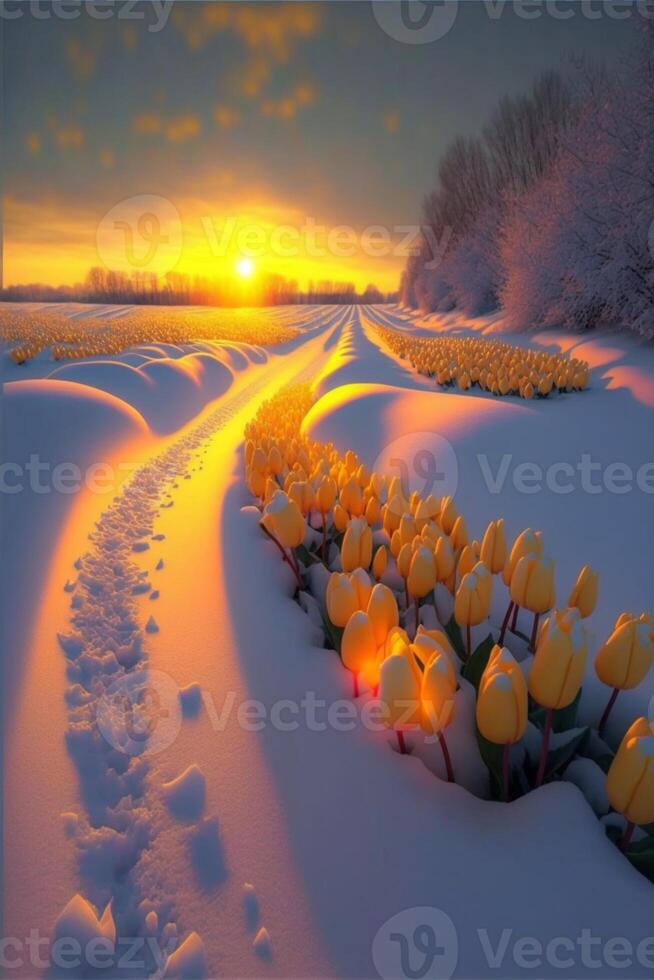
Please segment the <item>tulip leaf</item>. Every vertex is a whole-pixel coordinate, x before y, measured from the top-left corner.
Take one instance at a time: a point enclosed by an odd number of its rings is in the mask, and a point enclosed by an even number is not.
[[[481,679],[487,665],[494,646],[494,640],[490,633],[478,646],[464,665],[461,672],[462,676],[472,684],[478,692]]]
[[[466,654],[464,642],[460,628],[453,615],[445,627],[445,631],[451,643],[453,648],[462,660],[465,659]]]
[[[328,616],[323,613],[322,618],[325,635],[328,648],[333,649],[340,655],[342,638],[345,629],[336,626],[330,621]]]
[[[484,737],[476,727],[476,735],[480,754],[488,770],[490,778],[490,782],[491,798],[496,801],[502,801],[504,797],[503,778],[503,746],[491,742]]]
[[[555,733],[563,733],[576,727],[578,709],[581,698],[581,688],[576,697],[572,703],[564,708],[554,710],[552,714],[552,731]],[[529,713],[529,720],[542,730],[545,724],[546,710],[545,708],[538,706]]]
[[[571,738],[548,753],[546,772],[546,776],[552,776],[567,765],[582,748],[589,734],[589,728],[585,727],[580,729],[575,729],[571,734]]]
[[[302,563],[307,568],[314,564],[318,564],[322,563],[321,559],[319,555],[309,550],[305,545],[301,544],[296,548],[294,550],[297,557]]]

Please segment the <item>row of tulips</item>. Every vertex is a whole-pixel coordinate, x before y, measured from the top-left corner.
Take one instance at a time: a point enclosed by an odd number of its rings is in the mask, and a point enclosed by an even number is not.
[[[308,385],[286,389],[264,405],[246,430],[245,460],[247,485],[262,510],[261,525],[293,572],[299,591],[317,581],[307,570],[321,562],[329,573],[324,595],[314,596],[323,605],[325,632],[352,676],[354,697],[369,689],[378,697],[387,725],[395,732],[400,752],[408,751],[407,733],[421,729],[439,740],[449,781],[455,776],[446,736],[456,710],[456,692],[464,682],[475,687],[477,740],[499,798],[509,801],[516,792],[557,777],[586,743],[579,737],[571,738],[567,751],[550,754],[551,733],[572,729],[585,675],[590,638],[583,622],[594,612],[598,597],[598,576],[585,565],[562,606],[557,607],[553,560],[545,555],[542,533],[526,528],[508,549],[503,520],[491,521],[480,541],[472,539],[452,497],[406,497],[400,481],[368,470],[351,450],[342,457],[332,445],[313,441],[302,435],[302,421],[312,402]],[[623,613],[595,658],[597,678],[611,689],[595,738],[606,777],[609,804],[626,819],[620,846],[627,849],[635,826],[654,822],[654,740],[647,719],[639,718],[628,730],[615,757],[601,737],[619,692],[639,685],[654,660],[654,618]],[[515,773],[513,747],[524,738],[529,723],[541,727],[540,755],[534,772]],[[435,605],[437,588],[450,593],[453,616],[438,629],[428,627],[427,606]],[[497,578],[508,591],[508,609],[495,638],[488,619]],[[534,616],[528,637],[518,631],[519,611]],[[486,623],[489,636],[473,650],[472,630]],[[511,631],[513,652],[504,643]]]
[[[586,362],[559,354],[520,348],[503,342],[471,338],[434,337],[424,338],[376,325],[376,330],[381,340],[396,356],[408,360],[419,373],[434,378],[440,386],[456,386],[465,391],[475,386],[499,396],[515,395],[528,399],[548,396],[553,390],[566,391],[581,390],[587,387],[590,369]]]
[[[181,310],[152,309],[143,307],[136,313],[108,321],[109,325],[98,323],[95,329],[90,332],[87,320],[72,319],[55,312],[0,310],[0,341],[14,345],[9,352],[16,363],[25,363],[45,349],[51,348],[54,360],[76,359],[120,353],[132,347],[144,344],[188,344],[198,337],[198,314],[188,314]],[[264,346],[272,346],[285,343],[299,335],[296,329],[280,324],[266,311],[220,310],[212,309],[203,313],[201,334],[203,339],[244,342]]]

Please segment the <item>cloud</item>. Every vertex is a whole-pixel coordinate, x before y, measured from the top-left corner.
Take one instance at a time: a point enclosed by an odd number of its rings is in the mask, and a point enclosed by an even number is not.
[[[176,117],[167,122],[165,129],[166,138],[173,143],[178,143],[185,142],[198,136],[201,130],[201,123],[198,117],[190,114]]]
[[[154,113],[140,113],[132,119],[131,127],[133,131],[142,135],[152,135],[161,132],[163,124],[160,116]]]
[[[226,105],[218,105],[214,111],[214,121],[222,128],[232,128],[240,123],[241,115],[239,110]]]
[[[232,3],[208,3],[188,9],[182,4],[176,4],[173,13],[173,23],[182,32],[190,49],[198,49],[209,41],[214,34],[230,30],[241,39],[248,49],[268,52],[279,62],[286,62],[295,42],[315,35],[321,26],[322,12],[318,4],[301,2],[260,4],[253,5]]]

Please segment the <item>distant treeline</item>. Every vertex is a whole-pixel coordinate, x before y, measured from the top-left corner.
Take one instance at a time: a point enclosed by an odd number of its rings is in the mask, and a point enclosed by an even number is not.
[[[179,305],[199,305],[231,307],[306,304],[373,304],[397,301],[397,293],[382,293],[375,285],[370,285],[360,294],[352,283],[328,281],[310,282],[306,290],[300,290],[296,281],[290,281],[281,276],[257,276],[241,283],[230,280],[212,280],[171,272],[161,279],[155,275],[136,272],[130,275],[93,266],[89,271],[84,282],[70,286],[51,286],[39,283],[10,286],[0,292],[2,300],[18,302],[80,302],[110,304]]]

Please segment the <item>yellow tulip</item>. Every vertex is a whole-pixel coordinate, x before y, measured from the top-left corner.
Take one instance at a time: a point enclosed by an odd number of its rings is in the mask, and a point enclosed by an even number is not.
[[[303,541],[306,531],[305,520],[296,502],[290,498],[284,491],[278,489],[265,508],[262,521],[267,530],[284,546],[288,548],[298,547]]]
[[[372,566],[372,572],[374,577],[378,582],[382,577],[387,569],[388,561],[388,553],[386,547],[382,545],[377,548],[374,556]]]
[[[617,620],[612,634],[598,652],[595,662],[596,672],[601,681],[613,689],[598,726],[599,735],[603,736],[611,712],[620,690],[632,689],[639,685],[647,674],[654,658],[654,631],[650,618],[644,615],[638,619],[630,614],[622,614]]]
[[[381,664],[379,699],[385,710],[384,722],[397,732],[400,751],[406,751],[403,735],[403,731],[420,723],[420,683],[406,657],[400,654],[393,654]]]
[[[504,568],[503,573],[503,580],[506,586],[509,588],[514,570],[521,558],[526,556],[541,557],[543,548],[541,532],[535,532],[531,528],[527,528],[516,538]]]
[[[374,670],[377,661],[378,651],[372,622],[365,612],[357,611],[350,618],[346,624],[341,643],[341,658],[346,668],[354,674],[354,696],[358,697],[359,689],[358,679],[360,675]]]
[[[308,481],[295,481],[289,486],[288,493],[289,498],[295,501],[303,514],[308,514],[312,507],[314,502],[314,494],[312,484]]]
[[[392,533],[390,545],[390,550],[393,557],[397,559],[399,555],[402,545],[399,529]]]
[[[349,475],[353,475],[356,471],[358,464],[358,459],[356,455],[352,450],[348,450],[345,455],[344,463],[346,470]]]
[[[568,598],[568,606],[578,608],[583,619],[592,615],[597,603],[598,593],[598,576],[588,565],[584,565],[581,570]]]
[[[378,583],[372,588],[367,606],[367,612],[373,627],[376,645],[380,647],[385,644],[388,634],[399,625],[399,612],[396,599],[392,591],[385,585]]]
[[[364,511],[364,503],[362,490],[354,477],[351,477],[343,487],[340,493],[340,502],[344,509],[353,517],[360,517]]]
[[[586,632],[581,623],[578,609],[569,609],[562,612],[554,612],[545,622],[539,636],[536,651],[529,675],[529,691],[536,702],[549,710],[566,708],[577,696],[583,680],[586,662],[588,640]]]
[[[378,523],[380,515],[380,506],[379,501],[376,497],[372,496],[368,499],[365,509],[365,517],[368,525],[372,527]]]
[[[477,725],[483,737],[495,744],[506,745],[519,741],[525,733],[528,717],[528,695],[526,682],[523,673],[518,664],[508,650],[495,645],[492,651],[486,668],[480,682],[476,711]]]
[[[415,658],[419,660],[425,670],[436,657],[444,657],[448,664],[448,670],[453,690],[457,685],[457,674],[455,666],[456,654],[452,651],[445,635],[439,631],[425,631],[421,625],[411,647]]]
[[[453,674],[451,664],[444,654],[437,652],[426,667],[422,678],[421,697],[421,723],[424,730],[436,734],[448,725],[452,721],[454,710],[454,698],[456,690],[456,678]]]
[[[439,516],[440,524],[445,534],[450,535],[453,529],[458,516],[452,496],[448,496],[443,499]]]
[[[318,507],[322,514],[326,514],[331,510],[335,503],[337,492],[337,486],[335,481],[332,477],[324,476],[319,483],[316,495],[316,499]]]
[[[462,516],[458,516],[456,519],[450,535],[450,539],[452,546],[455,551],[459,551],[467,545],[468,541],[468,534],[465,520]]]
[[[642,716],[632,724],[625,735],[609,770],[606,780],[606,789],[610,804],[616,810],[624,815],[628,822],[628,828],[621,845],[625,849],[630,840],[634,825],[645,825],[654,821],[654,736],[647,720]]]
[[[366,569],[369,568],[372,557],[372,532],[365,519],[360,517],[351,519],[347,526],[341,546],[341,563],[344,571],[350,572],[359,567]]]
[[[511,579],[510,588],[511,599],[518,605],[534,613],[542,614],[552,608],[555,602],[554,565],[552,559],[542,559],[529,556],[525,556],[518,561]]]
[[[346,510],[338,503],[334,506],[333,515],[333,520],[336,530],[341,533],[345,531],[349,522],[349,516]]]
[[[506,541],[504,531],[504,519],[490,522],[484,534],[480,548],[479,558],[488,567],[492,574],[497,574],[502,571],[506,563],[507,555]]]
[[[354,613],[365,608],[365,605],[361,605],[354,585],[346,574],[333,572],[330,577],[326,591],[326,602],[327,612],[330,620],[336,627],[345,627]]]
[[[456,594],[454,615],[457,622],[460,626],[471,626],[480,624],[488,615],[488,600],[483,585],[481,589],[477,576],[472,573],[468,573],[463,578]]]
[[[399,574],[406,580],[408,576],[413,553],[411,544],[407,543],[402,546],[397,558],[397,563]]]
[[[410,596],[416,599],[423,598],[434,589],[436,582],[436,572],[434,556],[431,551],[424,546],[420,546],[412,556],[407,579],[407,588]]]
[[[427,498],[419,500],[414,514],[416,525],[416,530],[420,533],[425,525],[432,521],[437,517],[440,507],[440,503],[431,493]]]
[[[476,576],[478,584],[479,590],[483,595],[486,608],[490,611],[490,607],[492,598],[493,582],[493,578],[487,566],[479,560],[472,569],[472,574]]]
[[[478,560],[478,556],[474,549],[471,545],[466,545],[462,550],[457,565],[457,574],[460,580],[467,573],[472,571]]]
[[[360,464],[355,474],[357,482],[362,489],[366,487],[370,481],[370,472],[364,464]]]
[[[455,557],[452,547],[448,538],[443,537],[438,539],[434,548],[434,556],[437,579],[440,582],[446,582],[453,575],[455,568]]]
[[[269,450],[267,463],[269,471],[275,476],[279,476],[282,472],[284,464],[281,454],[277,446],[274,446]]]
[[[399,530],[401,544],[404,545],[412,542],[417,533],[415,522],[411,514],[408,513],[403,515],[400,521]]]

